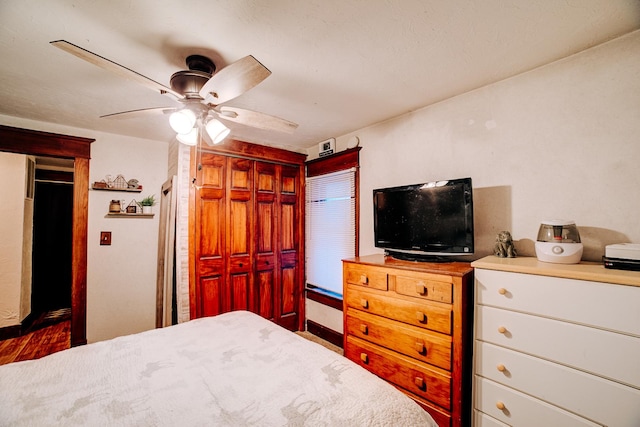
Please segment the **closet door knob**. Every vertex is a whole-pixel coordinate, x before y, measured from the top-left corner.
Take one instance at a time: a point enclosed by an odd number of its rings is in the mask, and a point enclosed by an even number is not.
[[[505,334],[507,330],[504,326],[500,326],[498,329],[498,332],[502,334]]]

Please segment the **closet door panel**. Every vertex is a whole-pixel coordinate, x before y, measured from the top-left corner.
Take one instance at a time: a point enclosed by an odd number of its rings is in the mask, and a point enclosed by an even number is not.
[[[255,166],[256,176],[256,224],[254,241],[256,245],[255,251],[256,255],[256,279],[254,301],[257,313],[266,318],[275,319],[276,293],[276,266],[277,262],[275,252],[277,243],[276,242],[276,165],[270,163],[256,162]]]
[[[253,268],[251,244],[253,224],[252,197],[253,175],[253,162],[246,159],[228,158],[228,188],[226,222],[228,224],[227,235],[228,244],[226,248],[228,272],[227,283],[228,284],[225,311],[240,310],[250,310],[249,298],[253,281],[251,273]]]
[[[201,168],[196,179],[195,239],[194,254],[196,266],[195,271],[195,290],[197,297],[194,305],[195,313],[191,313],[192,317],[210,316],[221,313],[223,309],[225,266],[225,218],[226,212],[225,193],[225,178],[226,162],[224,157],[209,154],[201,158]]]

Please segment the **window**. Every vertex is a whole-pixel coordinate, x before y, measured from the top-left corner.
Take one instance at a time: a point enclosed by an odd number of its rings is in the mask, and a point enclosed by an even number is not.
[[[335,165],[336,157],[347,155],[341,153],[329,158],[324,158],[312,164],[308,164],[306,188],[306,219],[305,223],[306,245],[306,264],[307,284],[340,296],[342,295],[342,259],[356,256],[358,239],[357,226],[358,222],[357,207],[358,184],[357,153],[356,149],[355,165],[352,161]]]

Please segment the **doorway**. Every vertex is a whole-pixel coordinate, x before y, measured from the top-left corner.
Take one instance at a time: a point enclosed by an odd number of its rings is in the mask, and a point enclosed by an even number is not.
[[[55,159],[39,157],[36,160],[33,235],[33,240],[31,309],[35,327],[45,326],[58,321],[70,319],[71,311],[72,255],[73,179],[73,172],[66,172],[50,165],[55,164]],[[72,171],[74,161],[68,161]]]
[[[0,151],[4,151],[39,156],[48,156],[74,160],[73,206],[71,286],[71,346],[86,344],[86,297],[87,261],[88,203],[90,144],[95,140],[91,139],[17,128],[8,126],[0,125]]]

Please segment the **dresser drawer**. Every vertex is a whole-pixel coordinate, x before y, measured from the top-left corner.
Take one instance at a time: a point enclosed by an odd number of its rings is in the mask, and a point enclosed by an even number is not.
[[[640,339],[626,335],[525,314],[484,306],[476,306],[476,335],[477,339],[554,361],[640,388],[640,370],[636,367],[640,358]]]
[[[447,370],[451,370],[451,363],[452,349],[451,336],[439,334],[420,328],[407,325],[391,320],[349,308],[346,315],[345,333],[366,340],[416,359]]]
[[[578,413],[589,419],[605,425],[624,427],[636,427],[640,425],[640,390],[622,385],[584,372],[500,347],[478,341],[474,352],[476,366],[475,371],[478,375],[521,391],[574,413]]]
[[[476,300],[478,304],[487,305],[535,314],[635,335],[640,337],[640,287],[619,285],[562,278],[480,269],[475,270],[476,285]]]
[[[474,410],[473,426],[476,427],[510,427],[510,426],[499,421],[477,410]]]
[[[445,409],[451,409],[451,379],[449,375],[439,371],[435,368],[430,368],[425,364],[419,363],[404,356],[354,337],[348,336],[346,341],[345,356],[371,372],[423,399],[432,402]]]
[[[352,287],[348,287],[345,292],[344,299],[347,306],[367,312],[382,316],[402,322],[432,330],[450,335],[452,330],[452,312],[450,306],[437,304],[426,301],[415,301],[394,297],[388,294],[369,292]]]
[[[595,426],[599,425],[554,406],[512,389],[480,377],[475,377],[475,384],[476,388],[475,395],[475,408],[480,411],[492,417],[510,425],[521,427],[562,426],[562,427]]]
[[[395,291],[400,294],[439,302],[452,303],[452,292],[453,288],[451,282],[447,282],[432,280],[420,275],[415,276],[403,275],[398,275],[394,277],[395,279]]]
[[[373,267],[355,265],[346,263],[343,266],[343,279],[345,284],[361,286],[373,289],[383,290],[384,291],[388,290],[388,276],[385,270]]]

